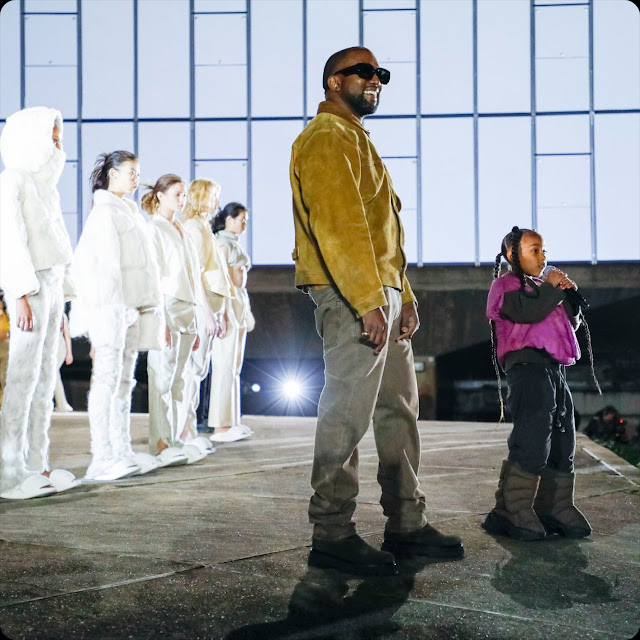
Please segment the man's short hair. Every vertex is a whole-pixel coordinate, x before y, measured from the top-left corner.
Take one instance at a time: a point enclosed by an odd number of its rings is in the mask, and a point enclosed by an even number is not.
[[[328,78],[335,73],[334,72],[340,68],[344,59],[351,53],[355,51],[369,51],[366,47],[354,46],[338,51],[330,56],[325,65],[323,73],[323,88],[326,92],[328,89]]]

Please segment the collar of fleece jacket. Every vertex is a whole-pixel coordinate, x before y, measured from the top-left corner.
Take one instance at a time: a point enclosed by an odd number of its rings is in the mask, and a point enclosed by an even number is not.
[[[64,168],[65,155],[63,151],[56,149],[52,140],[53,125],[58,124],[61,138],[63,131],[63,120],[60,112],[54,109],[43,107],[30,107],[17,112],[8,117],[0,139],[0,152],[4,164],[7,169],[27,171],[37,179],[53,186],[57,183]]]

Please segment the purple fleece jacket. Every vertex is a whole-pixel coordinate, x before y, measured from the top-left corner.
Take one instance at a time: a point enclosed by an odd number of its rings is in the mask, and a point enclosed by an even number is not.
[[[486,316],[495,322],[497,345],[497,356],[499,364],[504,367],[505,354],[525,348],[543,349],[560,364],[573,365],[581,354],[572,324],[561,302],[542,321],[531,324],[514,323],[500,314],[505,293],[519,289],[521,285],[519,279],[511,273],[507,273],[493,281],[488,297]],[[525,291],[532,292],[532,288],[528,284]]]

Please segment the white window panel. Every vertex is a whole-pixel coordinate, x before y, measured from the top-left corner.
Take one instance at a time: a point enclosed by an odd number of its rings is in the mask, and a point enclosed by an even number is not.
[[[25,0],[25,12],[76,12],[77,8],[77,0]]]
[[[487,113],[510,112],[530,112],[530,14],[529,2],[524,0],[482,0],[478,5],[478,101],[479,111]]]
[[[640,260],[640,183],[638,179],[640,172],[640,114],[600,114],[595,116],[596,194],[597,254],[598,260]]]
[[[303,128],[300,121],[279,121],[277,122],[254,122],[252,126],[252,174],[253,178],[252,193],[252,251],[254,264],[292,264],[291,256],[294,245],[294,234],[289,167],[292,144]]]
[[[303,109],[302,86],[303,75],[302,60],[302,0],[251,0],[251,45],[252,115],[260,117],[267,116],[301,116]]]
[[[0,158],[0,171],[4,171],[6,167],[5,166],[2,160],[1,155]],[[5,124],[4,122],[0,122],[0,135],[1,137],[2,132],[4,128]]]
[[[77,16],[61,15],[27,15],[25,19],[25,65],[76,65],[77,57]]]
[[[194,16],[195,40],[195,65],[245,65],[247,60],[246,49],[246,14],[217,14],[215,15],[198,15]]]
[[[536,105],[537,111],[556,111],[589,110],[589,73],[588,58],[569,58],[563,59],[558,58],[554,59],[536,59]]]
[[[20,14],[18,2],[9,2],[3,6],[0,15],[0,40],[2,48],[2,54],[0,58],[0,76],[2,80],[2,89],[0,93],[0,118],[4,118],[20,109]]]
[[[196,122],[196,156],[197,160],[216,159],[241,159],[247,157],[247,122]]]
[[[564,208],[540,210],[538,214],[538,231],[544,240],[549,264],[553,264],[560,261],[564,262],[591,261],[591,234],[590,211],[589,207],[569,209]]]
[[[369,118],[364,120],[364,127],[370,131],[372,140],[379,154],[386,157],[393,156],[415,156],[417,152],[416,125],[415,118],[388,119],[374,118]]]
[[[82,46],[83,118],[133,118],[133,0],[118,0],[118,2],[82,2]],[[156,69],[155,77],[159,76]]]
[[[189,53],[190,49],[189,32],[190,15],[188,2],[175,2],[175,0],[138,0],[138,52],[139,56],[138,85],[139,117],[189,117]]]
[[[195,107],[196,117],[202,118],[207,117],[247,117],[247,66],[204,66],[195,68],[195,80],[196,90]]]
[[[72,247],[75,248],[78,238],[78,224],[77,213],[69,214],[63,213],[63,220],[71,241]]]
[[[537,153],[589,153],[590,146],[589,115],[561,115],[559,116],[539,116],[536,120]]]
[[[225,12],[246,11],[247,7],[247,3],[246,0],[195,0],[194,9],[197,12],[205,11],[212,12]]]
[[[77,117],[77,67],[27,67],[26,72],[25,107],[46,105],[61,112],[64,119]]]
[[[247,201],[247,161],[209,161],[207,162],[197,162],[195,168],[195,178],[208,178],[218,183],[221,187],[220,202],[222,208],[226,203],[234,201],[246,205]]]
[[[587,57],[589,52],[588,29],[588,21],[589,15],[587,6],[561,6],[557,7],[539,7],[535,9],[536,58],[561,57],[568,58],[575,57]]]
[[[363,7],[365,10],[406,9],[416,9],[416,0],[363,0]]]
[[[58,191],[60,195],[60,201],[62,212],[69,214],[76,214],[78,210],[77,201],[77,162],[66,162],[65,166],[57,186]]]
[[[474,180],[473,123],[472,118],[461,118],[441,119],[422,119],[422,242],[424,263],[471,263],[475,261]]]
[[[316,115],[318,103],[325,99],[322,83],[322,77],[325,64],[329,57],[338,51],[357,45],[359,36],[359,11],[358,0],[307,0],[307,115],[312,116]],[[335,19],[336,14],[340,16],[340,20]]]
[[[479,122],[479,225],[480,261],[485,262],[493,262],[500,249],[500,242],[515,224],[526,229],[531,227],[532,184],[531,179],[531,126],[530,117],[511,117],[507,118],[482,118]]]
[[[418,259],[417,246],[418,241],[417,222],[417,161],[413,159],[389,159],[384,160],[392,180],[394,188],[402,203],[400,217],[404,228],[405,238],[404,249],[408,263],[416,263]]]
[[[640,15],[637,8],[627,0],[596,0],[594,4],[594,100],[596,109],[623,109],[640,108]]]
[[[550,156],[537,158],[537,202],[539,211],[546,208],[582,208],[590,206],[590,156]]]
[[[385,67],[388,62],[404,62],[416,60],[416,11],[375,11],[373,12],[365,12],[363,17],[365,46],[369,48],[376,57],[380,66]]]
[[[190,124],[185,122],[140,122],[138,132],[138,151],[140,162],[141,182],[154,184],[158,177],[164,174],[173,173],[180,176],[188,183],[190,176]],[[142,189],[140,196],[146,190]]]
[[[383,88],[378,109],[376,113],[380,115],[395,115],[416,114],[416,63],[397,63],[385,62],[383,66],[391,72],[391,82]]]
[[[111,152],[117,150],[125,150],[133,152],[133,123],[84,123],[82,132],[83,210],[82,208],[83,220],[87,217],[90,211],[92,200],[92,192],[89,179],[98,155],[105,152]]]
[[[454,2],[447,0],[431,0],[421,4],[420,16],[421,24],[421,108],[423,113],[469,113],[473,111],[473,93],[472,0],[458,0]]]

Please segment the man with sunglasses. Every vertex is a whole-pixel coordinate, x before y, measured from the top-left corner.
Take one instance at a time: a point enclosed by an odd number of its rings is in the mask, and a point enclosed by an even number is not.
[[[309,517],[314,526],[309,565],[336,569],[358,575],[394,575],[397,571],[393,554],[454,558],[463,557],[463,546],[457,537],[443,535],[426,523],[425,498],[419,487],[420,442],[417,426],[418,394],[410,339],[419,327],[416,300],[407,279],[403,229],[399,218],[400,204],[387,171],[361,120],[376,111],[383,86],[390,82],[390,72],[380,67],[370,50],[355,46],[332,55],[324,66],[323,83],[326,99],[319,104],[318,113],[293,144],[290,169],[296,242],[293,256],[296,266],[296,286],[309,293],[316,305],[316,327],[324,343],[325,385],[320,398],[311,484],[315,492],[310,501]],[[356,534],[353,518],[358,490],[358,446],[372,419],[379,459],[378,480],[382,489],[381,504],[387,519],[382,550],[374,549]]]

